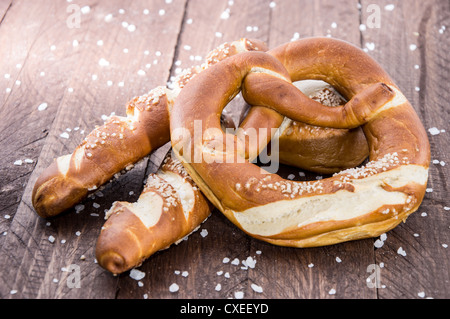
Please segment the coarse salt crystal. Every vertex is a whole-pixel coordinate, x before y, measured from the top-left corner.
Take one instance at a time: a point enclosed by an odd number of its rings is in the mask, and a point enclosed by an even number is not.
[[[399,247],[397,251],[398,254],[404,256],[406,256],[407,255],[405,250],[401,247]]]
[[[111,14],[109,14],[105,16],[104,20],[105,22],[109,22],[112,21],[113,15]]]
[[[133,279],[136,280],[140,280],[144,278],[145,277],[145,273],[137,269],[132,269],[130,272],[129,276]]]
[[[17,166],[21,166],[23,163],[23,161],[21,160],[16,160],[13,164]]]
[[[169,288],[169,291],[172,293],[179,291],[179,287],[176,283],[172,283]]]
[[[262,293],[263,292],[263,288],[260,286],[253,283],[252,282],[251,287],[254,291],[258,293]]]
[[[60,137],[67,139],[69,138],[69,134],[66,132],[64,132],[60,134]]]
[[[230,16],[230,14],[229,9],[225,9],[227,10],[223,11],[220,17],[220,18],[225,20],[229,18]]]
[[[81,8],[81,12],[84,14],[88,14],[90,11],[90,7],[88,6],[84,6]]]
[[[440,132],[440,130],[435,127],[431,127],[433,128],[429,128],[428,130],[431,135],[438,135]]]
[[[395,5],[393,4],[389,4],[387,5],[383,8],[387,11],[393,11],[395,7]]]
[[[99,61],[99,65],[102,66],[109,66],[110,64],[110,62],[103,58],[102,57]]]
[[[236,299],[243,299],[244,295],[244,292],[240,291],[236,291],[238,292],[234,292],[236,293],[234,294]]]
[[[208,235],[208,231],[206,229],[202,229],[200,233],[200,234],[202,237],[206,237]]]
[[[45,103],[43,103],[38,106],[38,111],[42,111],[46,109],[48,106],[48,104],[44,102]]]

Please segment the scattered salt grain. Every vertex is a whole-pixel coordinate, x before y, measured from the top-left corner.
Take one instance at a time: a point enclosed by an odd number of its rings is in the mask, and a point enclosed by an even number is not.
[[[222,287],[220,283],[216,285],[215,290],[217,291],[221,291]]]
[[[336,258],[336,262],[341,263],[342,262],[341,258],[337,257]]]
[[[371,42],[367,42],[369,43],[366,43],[366,48],[371,51],[373,51],[375,48],[375,43]]]
[[[54,241],[55,243],[55,237],[51,235],[48,237],[49,242],[53,243]]]
[[[108,66],[110,65],[109,61],[105,60],[107,59],[101,58],[99,61],[99,65],[102,66]]]
[[[273,0],[271,3],[270,1],[269,7],[272,8],[272,9],[276,7],[276,4]]]
[[[409,47],[409,48],[411,51],[415,51],[417,49],[417,45],[413,44],[412,43]]]
[[[333,288],[331,289],[330,289],[329,293],[328,291],[329,295],[335,295],[336,294],[336,290]]]
[[[429,128],[428,130],[431,135],[438,135],[440,132],[440,130],[435,127],[431,127],[433,128]]]
[[[227,257],[226,257],[225,258],[224,257],[222,261],[223,263],[227,263],[231,260]]]
[[[207,236],[208,235],[208,231],[206,229],[202,229],[200,233],[200,234],[203,238]]]
[[[254,291],[258,293],[262,293],[263,292],[263,288],[260,286],[253,283],[252,282],[251,287]]]
[[[404,256],[406,256],[407,255],[405,250],[401,247],[399,247],[399,249],[397,251],[398,254]]]
[[[132,269],[130,272],[129,276],[133,279],[136,280],[140,280],[144,278],[145,277],[145,273],[137,269]]]
[[[309,265],[308,263],[308,268],[311,268],[315,266],[313,265],[315,264],[311,263]]]
[[[231,260],[231,264],[235,265],[239,265],[240,262],[238,258],[235,258],[232,262]]]
[[[81,12],[84,14],[88,14],[90,11],[90,7],[88,6],[84,6],[81,8]]]
[[[132,24],[128,26],[127,29],[129,32],[134,32],[136,30],[136,26]]]
[[[383,8],[387,11],[393,11],[395,7],[395,5],[393,4],[389,4],[387,5]]]
[[[174,283],[170,285],[169,290],[171,293],[175,293],[175,292],[179,291],[179,286],[175,283]]]
[[[66,132],[64,132],[60,134],[60,137],[67,139],[69,138],[69,134]]]
[[[418,295],[419,297],[424,298],[425,296],[425,292],[419,292]]]
[[[162,9],[160,10],[159,10],[158,14],[161,16],[165,15],[165,11],[166,10]]]
[[[256,262],[255,258],[254,260],[250,255],[248,258],[247,256],[247,259],[242,261],[242,263],[247,269],[247,267],[249,268],[253,268],[251,269],[255,268]]]
[[[236,291],[234,295],[236,299],[243,299],[244,295],[244,292],[240,291]]]
[[[48,106],[48,104],[44,102],[45,103],[43,103],[38,106],[38,111],[42,111],[46,109]]]
[[[23,163],[23,161],[21,160],[16,160],[13,164],[17,166],[21,166]]]
[[[105,22],[109,22],[112,21],[113,17],[113,15],[111,14],[109,14],[105,16],[104,20]]]
[[[229,19],[230,15],[230,9],[227,8],[225,11],[223,11],[220,17],[220,18],[224,20]]]

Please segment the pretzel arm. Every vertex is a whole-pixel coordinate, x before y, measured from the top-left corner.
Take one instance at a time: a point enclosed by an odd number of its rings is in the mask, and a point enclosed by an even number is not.
[[[171,152],[169,152],[157,173],[150,174],[143,191],[136,203],[121,202],[115,202],[107,213],[107,220],[102,229],[96,244],[96,258],[101,266],[115,275],[140,265],[143,261],[156,252],[178,242],[195,230],[209,215],[211,211],[209,203],[183,168],[180,162],[171,156]]]

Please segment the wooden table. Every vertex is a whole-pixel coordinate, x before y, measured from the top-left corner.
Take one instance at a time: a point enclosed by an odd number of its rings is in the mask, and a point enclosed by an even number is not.
[[[450,43],[450,2],[446,0],[425,1],[413,0],[320,0],[316,1],[260,0],[182,0],[164,1],[72,0],[0,0],[0,7],[0,150],[0,298],[232,298],[395,298],[450,298],[450,238],[449,159]],[[224,42],[246,37],[264,40],[271,47],[306,36],[328,36],[343,39],[363,48],[388,71],[415,108],[429,134],[432,155],[428,191],[421,207],[407,221],[388,233],[382,247],[375,247],[376,238],[317,248],[301,249],[276,247],[247,237],[216,210],[187,241],[154,255],[137,269],[145,275],[141,280],[132,279],[128,273],[113,277],[95,262],[95,243],[104,221],[104,213],[115,200],[136,201],[148,173],[155,171],[168,148],[159,150],[138,164],[127,174],[107,185],[101,193],[82,202],[86,208],[77,214],[74,209],[52,220],[43,220],[35,214],[30,199],[32,187],[40,173],[55,157],[70,153],[95,126],[103,123],[103,117],[112,114],[125,115],[125,103],[159,85],[164,85],[181,69],[201,63],[207,52]],[[76,270],[80,276],[79,287],[74,286]],[[180,288],[172,293],[169,288],[174,282]],[[297,177],[299,169],[289,168]],[[307,173],[305,178],[314,179],[315,175]],[[241,262],[249,259],[248,267]]]

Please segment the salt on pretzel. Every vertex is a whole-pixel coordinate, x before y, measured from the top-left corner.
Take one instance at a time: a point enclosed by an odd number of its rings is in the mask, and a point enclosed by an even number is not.
[[[393,228],[418,208],[424,196],[427,182],[430,153],[427,135],[414,109],[383,69],[370,57],[358,48],[343,41],[326,38],[309,38],[286,44],[266,53],[258,52],[246,53],[230,58],[202,73],[186,85],[173,106],[170,119],[172,147],[190,175],[210,201],[229,219],[246,233],[256,238],[278,245],[301,247],[328,245],[351,240],[377,236]],[[240,88],[248,104],[271,108],[294,120],[314,125],[338,128],[353,128],[361,125],[369,145],[370,161],[363,167],[346,170],[326,179],[307,182],[290,181],[267,172],[243,159],[245,147],[239,137],[234,137],[235,151],[231,154],[224,144],[231,138],[219,130],[219,120],[217,116]],[[334,86],[349,102],[338,107],[325,107],[303,95],[291,82],[306,79],[324,80]],[[195,140],[192,122],[194,118],[203,122],[202,140]],[[209,157],[208,161],[193,162],[196,152]],[[221,75],[221,82],[214,81]]]

